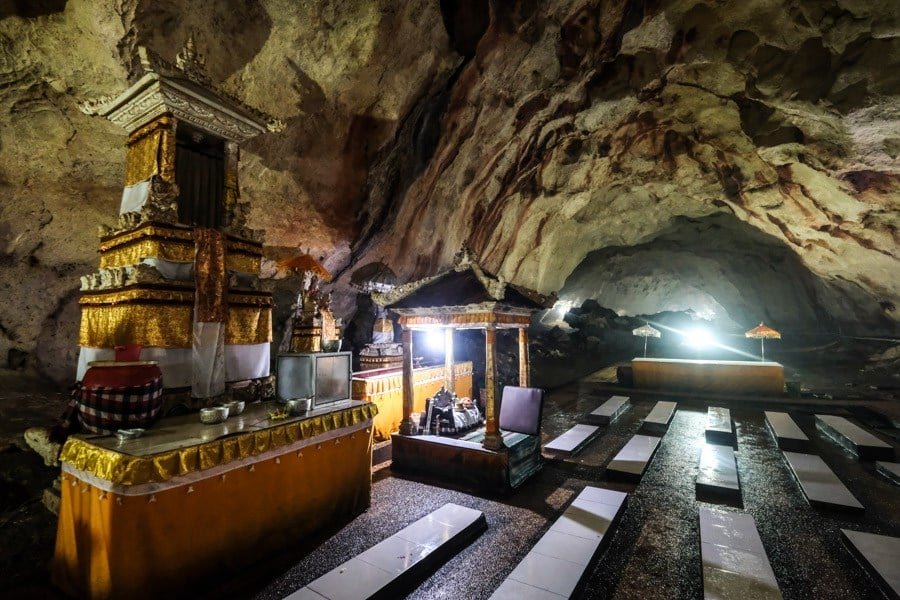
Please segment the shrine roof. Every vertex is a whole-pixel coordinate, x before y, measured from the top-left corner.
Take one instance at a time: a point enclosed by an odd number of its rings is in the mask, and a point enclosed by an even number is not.
[[[433,276],[400,286],[388,293],[372,295],[375,302],[392,310],[423,309],[427,308],[434,309],[446,307],[448,311],[458,312],[468,306],[479,306],[492,305],[498,307],[535,311],[549,308],[556,300],[555,295],[546,296],[532,290],[507,282],[482,269],[465,251],[457,259],[457,265],[453,268]]]

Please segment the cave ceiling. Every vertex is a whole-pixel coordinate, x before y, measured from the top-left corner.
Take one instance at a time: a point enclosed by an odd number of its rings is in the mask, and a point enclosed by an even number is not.
[[[144,45],[171,61],[193,30],[209,74],[221,88],[286,122],[285,130],[257,137],[243,148],[240,181],[243,198],[252,202],[251,226],[266,230],[267,253],[275,258],[302,248],[323,255],[343,286],[355,266],[382,259],[404,280],[445,268],[464,244],[502,277],[543,292],[557,291],[590,254],[612,248],[670,249],[675,242],[669,231],[683,220],[725,215],[746,227],[790,251],[805,270],[847,298],[828,301],[828,310],[873,314],[896,324],[900,285],[897,251],[900,192],[900,17],[895,0],[713,0],[454,2],[448,0],[368,1],[6,0],[0,3],[0,287],[5,294],[35,292],[25,281],[40,281],[41,297],[0,318],[4,346],[34,346],[52,318],[71,308],[80,275],[96,269],[97,225],[113,225],[123,182],[125,133],[107,121],[80,113],[78,102],[123,91],[134,72],[135,47]]]

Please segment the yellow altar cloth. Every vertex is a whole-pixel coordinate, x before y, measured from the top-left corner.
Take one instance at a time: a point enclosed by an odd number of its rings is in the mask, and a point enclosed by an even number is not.
[[[398,431],[402,416],[402,368],[389,368],[354,373],[352,381],[352,399],[377,404],[378,412],[373,424],[375,441],[385,441],[391,439],[391,434]],[[414,397],[413,412],[424,412],[426,399],[433,396],[446,382],[445,366],[422,367],[414,370]],[[455,391],[459,397],[472,397],[473,383],[473,362],[454,363]]]
[[[135,449],[141,441],[148,450],[177,446],[163,452],[126,454],[112,449],[114,437],[69,440],[64,448],[61,502],[52,575],[54,583],[70,595],[91,598],[128,598],[161,597],[205,576],[214,576],[257,560],[314,532],[365,510],[369,506],[371,483],[372,421],[377,409],[373,406],[347,401],[337,407],[316,409],[309,417],[274,423],[267,420],[264,405],[251,406],[236,425],[200,425],[196,415],[163,420],[142,438],[121,444]],[[205,431],[228,437],[205,442],[194,436]],[[181,430],[183,443],[174,442]]]

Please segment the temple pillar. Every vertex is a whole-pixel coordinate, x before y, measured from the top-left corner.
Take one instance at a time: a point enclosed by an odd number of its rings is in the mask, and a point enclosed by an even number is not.
[[[412,336],[412,330],[403,325],[401,337],[403,354],[402,379],[402,387],[403,403],[402,420],[399,427],[399,431],[401,435],[411,435],[413,431],[412,415],[414,398],[414,388]]]
[[[483,444],[484,448],[491,450],[501,450],[504,446],[499,426],[499,416],[496,405],[496,327],[490,324],[485,331],[485,348],[486,352],[485,375],[485,417],[486,421],[485,436]]]
[[[530,387],[530,365],[529,358],[528,337],[527,328],[520,328],[518,331],[519,355],[519,387]]]
[[[445,366],[446,372],[445,377],[446,383],[445,387],[451,393],[455,391],[454,355],[453,336],[454,331],[452,327],[447,327],[445,330]]]

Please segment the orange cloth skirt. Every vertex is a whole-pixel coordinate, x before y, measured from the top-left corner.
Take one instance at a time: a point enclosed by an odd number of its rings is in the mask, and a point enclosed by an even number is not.
[[[175,481],[154,487],[142,486],[139,496],[131,494],[126,486],[110,486],[74,472],[63,472],[60,513],[52,572],[53,583],[69,594],[86,598],[133,598],[158,597],[167,590],[175,590],[193,580],[253,562],[339,520],[363,512],[370,503],[372,439],[371,422],[350,433],[297,449],[289,445],[260,460],[248,461],[235,469],[220,468],[207,477],[201,472],[187,482]]]

